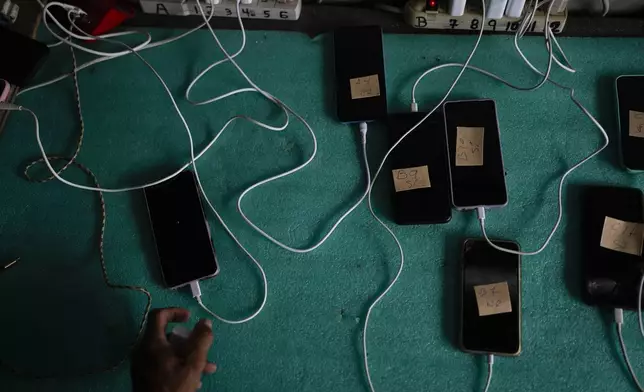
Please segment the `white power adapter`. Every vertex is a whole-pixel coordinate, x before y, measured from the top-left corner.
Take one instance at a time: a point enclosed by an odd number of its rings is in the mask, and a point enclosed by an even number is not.
[[[523,10],[525,6],[525,0],[507,0],[507,5],[505,11],[505,15],[508,17],[518,18],[521,17]]]
[[[450,0],[449,5],[449,11],[450,15],[455,16],[460,16],[464,15],[466,3],[466,0]]]
[[[488,0],[487,5],[487,17],[490,19],[498,19],[502,18],[506,9],[506,5],[508,0]]]

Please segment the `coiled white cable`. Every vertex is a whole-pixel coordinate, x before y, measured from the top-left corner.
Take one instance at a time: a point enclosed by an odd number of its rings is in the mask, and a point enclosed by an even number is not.
[[[94,50],[72,42],[72,38],[85,41],[92,41],[97,39],[97,37],[77,34],[64,27],[51,13],[49,9],[55,6],[60,7],[68,11],[68,18],[72,15],[81,16],[86,14],[83,10],[77,7],[55,1],[46,4],[43,9],[43,23],[50,33],[61,42],[78,49],[94,55],[106,57],[119,57],[130,53],[130,51],[112,52],[106,52]],[[146,35],[146,40],[142,43],[136,46],[133,50],[137,51],[142,49],[150,43],[152,38],[149,33],[132,31],[125,32],[105,34],[98,37],[103,39],[116,37],[137,33]],[[68,38],[63,38],[52,30],[48,23],[50,17],[58,27],[70,37]]]
[[[72,72],[66,73],[44,82],[40,83],[21,89],[17,94],[17,96],[57,83],[71,76],[74,72],[78,72],[89,67],[130,54],[132,53],[128,51],[127,53],[121,56],[110,56],[106,57],[102,56],[93,60],[87,62],[79,66]],[[136,51],[139,51],[151,49],[175,42],[199,30],[205,26],[205,22],[179,35],[158,41],[152,42]],[[48,45],[50,47],[54,47],[63,44],[63,40],[56,43]],[[214,8],[211,7],[211,11],[209,19],[214,15]],[[39,0],[40,5],[44,8],[46,6]],[[123,32],[123,34],[132,34],[132,32]]]
[[[191,160],[189,164],[193,166],[194,171],[198,186],[206,202],[226,231],[243,252],[252,260],[260,272],[263,282],[263,298],[259,308],[250,315],[240,320],[232,320],[219,316],[209,310],[207,311],[222,322],[232,324],[237,324],[249,321],[256,317],[262,310],[267,300],[268,286],[266,275],[261,265],[251,253],[245,248],[226,224],[213,205],[205,192],[201,183],[198,170],[195,162],[197,158],[194,151],[194,144],[190,129],[184,117],[166,83],[153,66],[148,63],[140,54],[131,47],[124,43],[99,37],[93,37],[96,39],[121,45],[129,49],[129,51],[139,58],[155,75],[165,90],[173,105],[186,130],[190,144],[190,148]],[[34,117],[37,141],[46,165],[52,174],[60,181],[74,187],[87,190],[111,192],[122,192],[130,190],[140,189],[149,185],[117,189],[104,189],[96,187],[87,187],[67,181],[58,175],[49,162],[40,137],[40,129],[37,115],[32,111],[26,108],[16,105],[10,104],[1,104],[0,110],[20,110],[29,112]],[[84,32],[74,24],[72,19],[72,26],[87,36],[92,36]],[[236,118],[235,117],[228,121],[218,135]],[[154,183],[159,183],[163,181],[158,181]]]
[[[240,0],[237,4],[238,23],[242,32],[242,43],[239,50],[231,56],[219,40],[209,22],[205,23],[219,48],[226,58],[212,64],[200,73],[190,84],[186,94],[187,99],[197,105],[203,105],[217,101],[231,95],[241,92],[257,91],[279,106],[288,115],[287,111],[294,115],[310,132],[314,145],[312,153],[303,163],[292,169],[260,181],[250,186],[241,193],[237,201],[237,208],[242,217],[254,230],[273,243],[286,250],[296,253],[305,253],[313,251],[323,244],[334,232],[339,225],[360,205],[367,195],[369,187],[369,182],[367,182],[367,188],[361,197],[338,219],[321,239],[313,245],[305,248],[298,248],[287,245],[274,238],[252,221],[244,212],[242,204],[243,200],[251,191],[269,183],[288,176],[300,171],[310,164],[317,154],[317,138],[314,131],[304,119],[291,109],[271,95],[263,90],[254,83],[237,63],[234,58],[243,51],[246,41],[246,37],[240,10]],[[202,77],[215,67],[227,61],[232,64],[253,88],[251,89],[240,89],[212,98],[202,101],[195,101],[190,98],[190,91]],[[205,21],[205,14],[201,5],[197,3],[200,12]]]

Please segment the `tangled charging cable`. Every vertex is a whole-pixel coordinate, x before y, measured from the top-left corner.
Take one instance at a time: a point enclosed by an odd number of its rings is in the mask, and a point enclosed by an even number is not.
[[[571,100],[591,121],[599,129],[605,141],[599,148],[567,170],[561,177],[558,188],[558,215],[554,226],[544,242],[537,250],[529,252],[523,252],[505,248],[494,244],[488,237],[485,226],[486,215],[484,207],[477,207],[477,213],[480,227],[483,235],[489,245],[498,250],[512,254],[529,256],[541,253],[547,246],[556,232],[561,222],[563,215],[563,186],[567,177],[578,168],[596,156],[608,146],[609,138],[605,130],[602,126],[581,102],[577,100],[574,94],[575,90],[551,79],[549,75],[551,62],[555,59],[553,52],[553,47],[557,46],[568,66],[559,65],[570,72],[574,72],[561,48],[557,42],[550,27],[545,29],[545,40],[549,55],[548,68],[545,73],[538,70],[526,57],[518,46],[518,39],[530,23],[538,7],[546,2],[536,4],[532,12],[522,22],[520,27],[515,35],[515,48],[526,64],[535,72],[543,77],[536,86],[541,87],[547,81],[564,90],[569,91]],[[491,72],[474,66],[455,63],[449,63],[434,67],[424,72],[416,81],[412,90],[412,110],[418,110],[415,96],[416,88],[421,80],[430,73],[444,68],[465,66],[466,68],[494,79],[514,89],[522,91],[532,90],[536,88],[518,86]],[[551,1],[546,16],[546,26],[549,26],[549,17],[554,1]]]

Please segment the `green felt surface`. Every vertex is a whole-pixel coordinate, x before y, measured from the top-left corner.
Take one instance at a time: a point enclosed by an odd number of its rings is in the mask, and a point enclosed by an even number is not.
[[[265,267],[269,282],[269,298],[263,313],[250,323],[234,326],[215,323],[216,343],[209,356],[221,366],[217,374],[204,379],[204,391],[366,391],[361,350],[361,330],[367,306],[393,277],[400,262],[395,244],[362,205],[316,252],[292,255],[253,233],[236,211],[236,199],[243,189],[258,180],[296,166],[312,153],[313,141],[304,127],[294,121],[286,132],[274,133],[237,121],[198,163],[206,191],[234,232]],[[20,264],[0,275],[0,357],[13,364],[34,371],[71,373],[108,364],[124,355],[135,333],[145,301],[141,294],[108,290],[102,282],[96,246],[99,220],[97,195],[52,182],[32,185],[21,176],[23,165],[38,156],[32,119],[25,113],[13,113],[0,139],[0,260],[22,256]],[[523,351],[520,357],[498,359],[491,391],[634,390],[620,358],[610,319],[578,300],[578,184],[614,184],[642,187],[644,180],[619,168],[615,142],[603,153],[572,176],[565,189],[566,213],[559,231],[543,254],[523,259]],[[319,144],[316,159],[300,173],[254,191],[244,203],[249,215],[269,232],[287,243],[303,247],[319,239],[364,188],[356,127],[338,124],[333,117],[330,36],[313,39],[297,33],[249,32],[247,49],[238,61],[258,84],[297,110],[315,129]],[[459,255],[463,238],[480,236],[474,213],[455,213],[449,225],[394,228],[406,252],[406,266],[398,284],[374,312],[369,331],[370,364],[377,391],[475,391],[483,389],[485,360],[460,352],[456,345],[458,310],[456,299]],[[533,93],[517,92],[477,74],[466,72],[452,97],[496,99],[511,203],[487,214],[490,235],[518,241],[525,251],[541,245],[556,219],[556,188],[561,173],[601,144],[600,133],[569,99],[567,93],[549,85]],[[157,80],[135,57],[127,57],[103,64],[79,74],[86,129],[85,141],[79,160],[93,170],[103,186],[122,187],[161,177],[188,160],[187,135]],[[106,260],[114,282],[144,285],[152,291],[154,307],[183,306],[193,310],[193,321],[205,315],[187,293],[162,288],[142,192],[107,195]],[[280,112],[255,94],[240,95],[210,106],[191,107],[182,96],[189,82],[206,64],[222,57],[205,30],[184,40],[143,54],[166,80],[191,126],[197,147],[205,146],[229,116],[242,113],[277,122]],[[579,71],[575,77],[556,71],[556,78],[577,87],[577,97],[595,114],[616,141],[613,82],[616,75],[643,72],[644,39],[560,39],[561,44]],[[465,60],[475,36],[384,36],[390,111],[407,111],[412,82],[425,68],[444,62]],[[258,272],[209,213],[222,274],[202,284],[206,304],[226,317],[242,317],[260,304],[261,287]],[[53,154],[71,154],[78,126],[71,80],[21,96],[18,102],[38,113],[46,150]],[[93,377],[33,381],[0,372],[1,390],[48,391],[121,391],[130,389],[126,364],[114,372]],[[538,81],[513,51],[510,36],[485,36],[473,63],[527,86]],[[194,92],[204,98],[246,85],[228,64],[209,74]],[[426,108],[442,95],[458,70],[452,68],[428,77],[418,90],[421,107]],[[626,315],[625,335],[636,370],[644,367],[644,348],[633,313]],[[377,211],[391,223],[391,181],[386,171],[374,191]],[[389,142],[382,125],[370,127],[369,148],[372,162],[378,162]],[[41,78],[70,68],[69,50],[57,47]],[[526,53],[543,65],[546,57],[542,38],[525,38]],[[232,49],[240,45],[239,32],[221,32],[223,43]],[[64,176],[87,183],[85,176],[72,168]],[[164,37],[177,32],[155,30],[155,36]]]

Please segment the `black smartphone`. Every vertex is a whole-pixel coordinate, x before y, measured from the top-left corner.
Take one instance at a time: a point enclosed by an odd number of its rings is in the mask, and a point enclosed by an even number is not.
[[[622,163],[628,170],[635,171],[644,171],[644,75],[623,75],[616,78],[616,85],[620,142],[620,152]]]
[[[0,78],[5,80],[14,86],[23,87],[28,83],[45,61],[49,53],[49,48],[44,44],[28,37],[8,29],[0,27],[0,51],[3,55],[0,64]]]
[[[392,173],[393,202],[396,223],[401,225],[414,224],[428,224],[445,223],[451,220],[450,188],[446,146],[443,115],[439,112],[435,112],[401,142],[392,153],[391,160],[393,168]],[[426,113],[401,113],[388,116],[387,122],[392,145],[396,143],[400,138],[424,117]]]
[[[444,103],[444,114],[447,142],[452,195],[452,202],[455,208],[460,210],[471,209],[478,207],[496,207],[505,206],[508,201],[502,152],[496,110],[494,101],[489,99],[480,100],[453,101]]]
[[[184,171],[174,178],[155,186],[144,189],[146,201],[164,281],[169,288],[177,288],[188,284],[193,281],[215,276],[219,270],[213,245],[210,236],[209,226],[205,217],[194,173],[190,171]]]
[[[462,267],[462,288],[461,347],[465,352],[514,356],[519,355],[521,348],[521,289],[520,256],[497,250],[481,239],[467,239],[463,244]],[[492,241],[497,245],[513,250],[519,251],[519,246],[516,242],[506,241]]]
[[[587,186],[582,189],[582,217],[580,224],[582,250],[580,254],[583,280],[582,295],[585,303],[593,306],[632,309],[636,309],[640,278],[644,270],[644,263],[642,257],[642,244],[644,220],[643,195],[641,190],[632,188],[601,186]]]
[[[340,121],[346,123],[368,121],[384,118],[387,113],[387,104],[384,61],[382,38],[382,29],[378,26],[360,26],[356,27],[346,27],[335,30],[334,35],[334,55],[337,115]]]

